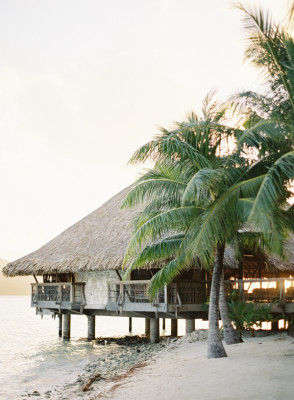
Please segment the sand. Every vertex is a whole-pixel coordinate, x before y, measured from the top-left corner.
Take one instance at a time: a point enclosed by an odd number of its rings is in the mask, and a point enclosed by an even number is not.
[[[189,343],[189,338],[184,339],[168,347],[152,358],[145,364],[139,366],[115,381],[99,385],[99,382],[95,383],[91,392],[90,399],[133,400],[189,400],[193,399],[210,400],[253,400],[257,399],[278,400],[289,400],[294,398],[294,339],[281,332],[280,334],[268,337],[246,338],[243,343],[229,346],[225,346],[228,357],[219,359],[207,359],[207,341],[200,341]],[[76,392],[76,398],[81,398]]]

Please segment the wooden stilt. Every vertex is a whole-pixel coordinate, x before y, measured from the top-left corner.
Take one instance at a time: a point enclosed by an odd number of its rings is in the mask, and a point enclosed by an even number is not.
[[[193,319],[186,319],[186,334],[192,333],[195,329],[195,320]]]
[[[294,323],[290,324],[289,325],[287,331],[288,335],[292,337],[294,337]]]
[[[150,337],[150,318],[145,318],[145,333],[146,337]]]
[[[151,318],[150,321],[150,341],[152,344],[155,343],[159,342],[159,319],[157,318]]]
[[[171,319],[171,336],[176,337],[178,332],[177,333],[178,329],[178,326],[177,319]]]
[[[129,333],[132,333],[132,317],[129,317]]]
[[[59,337],[62,337],[62,314],[60,314],[62,313],[58,314],[59,318]]]
[[[87,316],[88,320],[88,340],[95,340],[95,315],[89,315]]]
[[[166,329],[165,318],[163,318],[162,321],[162,330],[165,330]]]
[[[276,321],[272,321],[271,326],[271,331],[276,332],[279,330],[279,322],[278,320]]]
[[[64,314],[63,317],[63,339],[67,339],[66,340],[70,339],[71,329],[71,315],[69,314]]]

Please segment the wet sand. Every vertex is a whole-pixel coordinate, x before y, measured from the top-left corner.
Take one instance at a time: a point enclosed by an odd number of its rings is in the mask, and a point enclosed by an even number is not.
[[[199,397],[203,400],[253,400],[257,399],[278,400],[292,400],[294,388],[294,339],[285,333],[263,337],[245,338],[243,343],[225,347],[229,357],[220,359],[207,359],[207,341],[203,335],[196,332],[191,335],[175,341],[166,340],[151,351],[147,350],[141,357],[140,361],[135,357],[131,356],[129,365],[121,365],[111,377],[104,376],[92,383],[90,392],[82,392],[82,388],[90,377],[99,372],[96,363],[87,375],[81,375],[80,381],[73,385],[69,385],[57,393],[53,393],[46,398],[53,399],[79,399],[148,400],[158,398],[162,400],[191,400]]]

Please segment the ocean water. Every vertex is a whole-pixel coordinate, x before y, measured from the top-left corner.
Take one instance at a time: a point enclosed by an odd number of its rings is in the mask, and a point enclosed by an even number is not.
[[[64,341],[58,337],[58,319],[53,320],[51,316],[44,316],[43,319],[35,314],[35,309],[30,307],[30,296],[0,296],[0,399],[6,400],[23,399],[36,390],[43,394],[48,390],[58,389],[68,383],[74,382],[84,367],[96,357],[113,349],[108,346],[98,345],[93,342],[87,342],[85,339],[87,335],[87,317],[82,315],[72,316],[71,327],[71,341]],[[114,337],[128,335],[128,318],[118,317],[96,317],[96,337]],[[133,335],[139,335],[144,334],[144,318],[133,318]],[[179,335],[184,334],[184,321],[179,321]],[[169,320],[167,324],[166,334],[169,334]]]

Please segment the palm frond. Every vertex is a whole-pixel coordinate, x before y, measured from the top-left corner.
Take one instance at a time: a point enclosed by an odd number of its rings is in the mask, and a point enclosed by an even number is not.
[[[172,232],[177,232],[181,233],[185,231],[190,222],[194,220],[201,211],[199,208],[191,206],[187,207],[182,207],[165,211],[150,219],[137,230],[131,238],[126,252],[123,264],[125,266],[128,261],[136,252],[141,251],[142,246],[149,240],[154,241],[159,238],[163,238],[165,234],[169,234]]]
[[[254,147],[258,149],[262,148],[263,151],[269,149],[273,142],[277,144],[281,143],[281,138],[283,138],[284,133],[287,132],[291,136],[293,136],[293,125],[288,123],[284,121],[273,120],[261,120],[257,123],[248,129],[243,131],[237,142],[237,147],[241,147],[245,144],[248,146]]]
[[[235,6],[244,13],[244,27],[249,33],[249,40],[251,44],[247,50],[246,55],[254,61],[255,65],[263,71],[270,83],[273,78],[277,84],[278,80],[284,88],[288,96],[293,111],[294,109],[294,101],[293,92],[294,86],[291,59],[285,45],[285,32],[276,24],[274,24],[271,16],[268,11],[260,9],[254,10],[248,6],[249,7],[245,7],[240,3],[236,3]]]
[[[181,196],[185,189],[185,185],[183,182],[173,181],[169,179],[150,179],[139,183],[134,187],[130,191],[124,200],[121,207],[123,208],[132,207],[144,204],[147,204],[155,200],[164,202],[168,199],[174,203],[179,203],[181,200]]]
[[[158,291],[164,287],[164,285],[167,285],[172,282],[175,277],[179,275],[185,266],[185,263],[181,262],[179,262],[178,258],[175,258],[161,268],[152,278],[149,284],[148,290],[151,298],[155,298],[154,297]]]
[[[179,253],[185,253],[185,257],[187,261],[197,255],[204,266],[210,266],[214,251],[219,243],[225,243],[227,239],[231,237],[241,224],[239,217],[237,204],[240,197],[254,197],[256,194],[265,176],[259,176],[249,180],[240,182],[228,189],[218,198],[204,211],[200,214],[195,222],[191,224],[189,229],[186,234]]]
[[[182,204],[185,205],[193,203],[199,205],[203,204],[204,202],[208,203],[210,199],[214,199],[218,193],[218,187],[220,183],[220,176],[223,177],[224,175],[221,170],[215,170],[206,168],[202,169],[195,174],[188,183],[184,192],[182,196]]]
[[[293,219],[288,211],[283,210],[282,208],[276,207],[273,213],[266,216],[262,230],[253,229],[245,225],[240,236],[242,237],[242,241],[245,246],[256,252],[262,253],[267,252],[278,256],[283,259],[285,259],[285,245],[286,241],[289,236],[289,232],[293,232],[294,224]]]
[[[158,242],[145,247],[138,255],[133,258],[125,273],[124,274],[123,279],[127,278],[133,270],[138,268],[155,265],[158,269],[158,265],[162,266],[162,264],[171,259],[174,258],[182,242],[183,235],[178,235],[169,237]]]
[[[257,195],[248,221],[255,226],[261,228],[263,225],[267,216],[271,214],[280,197],[284,197],[285,191],[285,183],[294,177],[294,151],[285,154],[276,161],[270,169],[262,183]]]
[[[209,163],[207,159],[196,149],[192,146],[184,141],[180,139],[175,135],[171,135],[166,137],[161,137],[146,144],[137,150],[131,158],[129,162],[131,164],[136,164],[139,162],[144,162],[148,159],[155,161],[164,161],[168,157],[175,160],[179,158],[192,160],[199,169],[206,167],[209,167]]]
[[[141,212],[137,213],[135,217],[134,218],[132,225],[132,231],[134,232],[138,229],[145,223],[152,218],[159,214],[163,212],[171,209],[180,207],[182,203],[178,202],[175,202],[173,198],[167,198],[166,200],[158,199],[156,199],[149,203]]]

